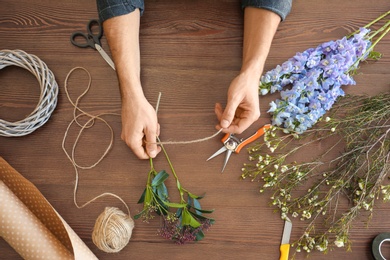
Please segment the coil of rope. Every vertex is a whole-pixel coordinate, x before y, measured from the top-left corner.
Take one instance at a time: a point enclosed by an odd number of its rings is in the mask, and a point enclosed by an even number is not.
[[[25,52],[21,50],[0,50],[0,69],[13,65],[23,68],[31,72],[35,76],[39,83],[41,92],[38,104],[35,108],[25,119],[14,122],[9,122],[0,118],[0,136],[13,137],[24,136],[31,133],[46,123],[48,119],[49,119],[57,104],[58,94],[58,85],[52,72],[43,61],[36,56]]]

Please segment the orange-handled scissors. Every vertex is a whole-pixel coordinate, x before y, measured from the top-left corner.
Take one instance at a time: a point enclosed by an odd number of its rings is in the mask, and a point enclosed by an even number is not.
[[[260,137],[265,133],[265,130],[270,128],[271,126],[270,124],[266,124],[257,131],[251,136],[243,140],[244,139],[239,139],[232,134],[227,133],[221,140],[223,144],[223,147],[221,148],[210,157],[207,160],[207,161],[225,152],[226,152],[226,154],[223,167],[221,172],[223,172],[231,155],[233,152],[238,154],[244,146],[254,141]]]

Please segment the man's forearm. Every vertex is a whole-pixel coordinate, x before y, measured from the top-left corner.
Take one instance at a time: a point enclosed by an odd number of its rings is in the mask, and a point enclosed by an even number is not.
[[[220,122],[216,129],[223,128],[225,132],[234,133],[241,133],[249,127],[254,122],[259,118],[260,114],[258,92],[259,81],[263,70],[265,61],[268,55],[273,38],[281,19],[279,15],[271,11],[255,7],[245,7],[244,28],[243,55],[242,67],[238,76],[234,78],[229,87],[227,104],[224,111],[218,102],[215,107],[215,112]]]
[[[245,7],[244,26],[243,56],[241,73],[249,73],[254,77],[259,79],[263,70],[264,64],[269,52],[273,38],[281,20],[280,16],[273,12],[265,9],[250,7]]]
[[[140,15],[139,8],[129,13],[110,18],[103,22],[104,31],[108,41],[115,64],[121,92],[122,102],[122,132],[121,137],[139,158],[144,159],[153,158],[160,152],[161,148],[156,146],[156,138],[159,134],[159,126],[155,109],[150,104],[146,99],[143,92],[140,77],[140,58],[139,37]]]
[[[108,41],[115,65],[121,91],[122,100],[126,101],[132,98],[136,98],[143,94],[140,79],[140,60],[139,37],[140,13],[138,9],[128,14],[115,17],[107,20],[103,23],[104,31]]]

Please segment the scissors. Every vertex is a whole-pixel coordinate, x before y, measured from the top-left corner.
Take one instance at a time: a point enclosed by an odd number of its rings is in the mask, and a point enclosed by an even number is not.
[[[265,133],[265,130],[270,128],[271,126],[270,124],[266,124],[257,131],[251,136],[243,140],[244,139],[239,139],[232,134],[227,133],[221,140],[223,144],[223,147],[221,148],[210,157],[206,160],[208,161],[213,158],[225,152],[226,152],[224,163],[223,167],[221,172],[223,172],[231,155],[233,152],[238,154],[243,147],[259,138],[260,137]]]
[[[95,19],[93,19],[88,22],[87,27],[87,34],[83,33],[84,32],[77,31],[72,34],[70,39],[72,44],[76,46],[81,48],[85,48],[90,47],[98,51],[108,64],[115,70],[115,66],[113,62],[106,52],[105,52],[101,46],[101,44],[100,40],[103,34],[103,29],[101,24],[99,20]],[[98,34],[94,33],[92,29],[96,25],[98,29]],[[78,40],[76,41],[78,38],[83,40]]]

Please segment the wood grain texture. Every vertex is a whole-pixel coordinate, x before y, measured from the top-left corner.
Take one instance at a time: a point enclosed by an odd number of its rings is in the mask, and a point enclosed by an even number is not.
[[[268,195],[260,196],[258,192],[259,184],[239,180],[240,170],[247,157],[244,152],[232,157],[224,173],[220,174],[223,158],[218,158],[206,163],[206,159],[222,145],[217,138],[204,143],[166,147],[183,185],[193,193],[206,193],[202,207],[216,209],[212,216],[217,220],[202,242],[182,246],[178,246],[157,236],[158,219],[148,224],[137,220],[131,243],[119,254],[107,254],[98,250],[92,243],[91,234],[95,220],[106,206],[122,206],[116,199],[102,199],[79,211],[73,204],[74,170],[61,148],[63,135],[72,117],[72,110],[64,91],[64,80],[69,70],[78,65],[89,69],[93,79],[92,88],[81,104],[82,108],[92,114],[104,112],[120,112],[120,98],[115,74],[95,50],[75,48],[68,39],[74,30],[85,30],[87,20],[97,17],[95,1],[3,0],[0,12],[0,49],[20,49],[40,57],[54,73],[60,86],[58,105],[49,122],[29,136],[18,138],[0,137],[0,155],[28,179],[35,184],[75,231],[100,259],[242,259],[278,259],[283,223],[269,205]],[[147,97],[154,106],[159,92],[163,93],[159,111],[162,140],[186,140],[208,136],[214,133],[217,120],[213,111],[215,102],[226,103],[226,91],[232,79],[237,75],[241,64],[243,15],[237,0],[211,1],[200,0],[186,1],[154,1],[146,1],[146,9],[141,21],[142,84]],[[311,0],[294,0],[292,12],[279,27],[264,70],[269,70],[296,53],[323,42],[341,37],[390,9],[389,0],[378,0],[373,4],[363,0],[329,1]],[[81,171],[78,201],[82,203],[103,192],[115,192],[127,202],[134,215],[142,208],[136,203],[144,188],[149,162],[138,160],[120,139],[121,124],[119,116],[106,116],[114,130],[115,136],[113,149],[98,167],[90,171]],[[10,67],[0,71],[0,117],[9,120],[23,119],[36,105],[39,94],[39,86],[33,76],[19,68]],[[390,230],[389,205],[379,203],[367,229],[363,217],[357,221],[351,233],[353,243],[352,252],[346,253],[344,249],[336,249],[327,255],[314,251],[311,259],[371,259],[371,241],[378,233]],[[390,34],[379,45],[377,50],[384,54],[381,60],[364,64],[356,77],[357,85],[345,87],[347,93],[375,95],[390,90]],[[80,163],[89,165],[101,155],[109,137],[107,128],[98,122],[96,127],[85,133],[76,152]],[[86,75],[78,70],[69,81],[69,90],[73,100],[86,88],[87,80]],[[261,119],[246,132],[251,132],[269,120],[268,103],[278,96],[261,97]],[[20,259],[20,257],[0,238],[0,259]],[[304,223],[294,222],[292,240],[297,239],[304,227]],[[158,169],[169,169],[162,155],[154,161]],[[77,133],[72,131],[67,144],[69,149]],[[102,37],[103,48],[109,53],[106,39]],[[299,254],[296,259],[305,259],[305,254]],[[173,191],[175,185],[171,181],[168,186]],[[301,154],[306,159],[311,154]]]

